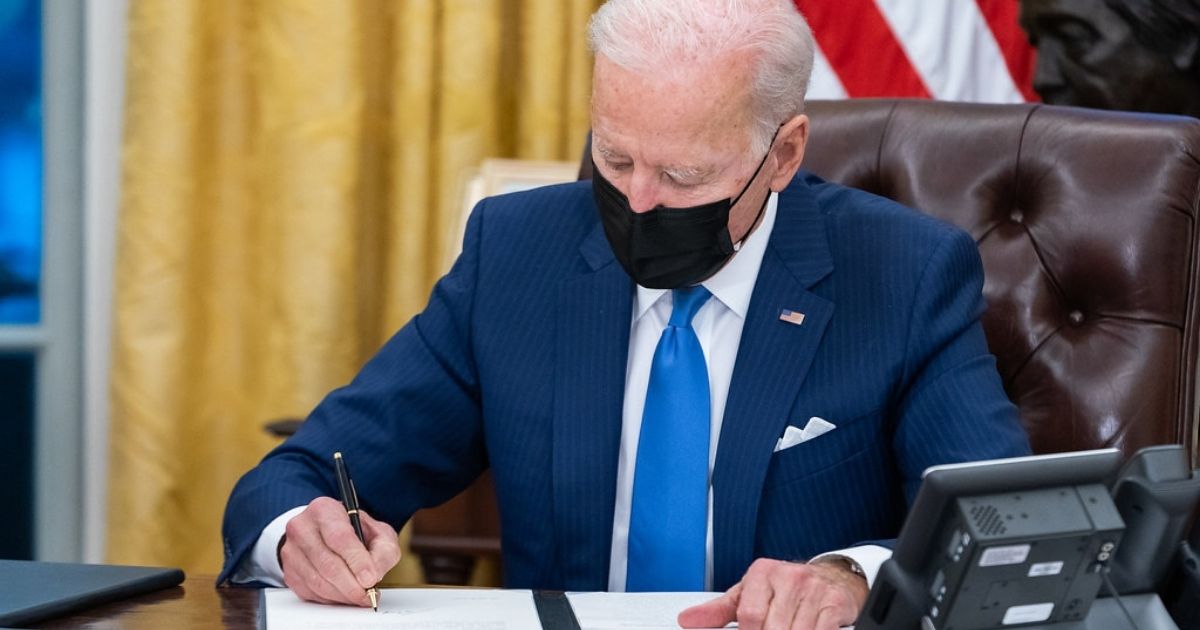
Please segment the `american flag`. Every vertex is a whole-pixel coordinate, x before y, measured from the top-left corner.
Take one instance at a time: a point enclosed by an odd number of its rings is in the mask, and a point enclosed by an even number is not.
[[[818,49],[808,99],[829,99],[865,97],[911,97],[996,103],[1040,100],[1032,89],[1035,55],[1017,21],[1019,0],[794,0],[813,30]]]
[[[802,313],[784,309],[781,312],[779,319],[785,322],[800,326],[804,321],[805,315]]]

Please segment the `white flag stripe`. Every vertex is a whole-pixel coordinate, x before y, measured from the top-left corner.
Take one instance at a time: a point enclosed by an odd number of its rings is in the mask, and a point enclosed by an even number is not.
[[[922,0],[919,4],[910,0],[874,0],[918,73],[934,97],[938,99],[983,102],[1024,102],[1023,98],[1009,71],[1004,58],[975,0]]]
[[[841,82],[831,66],[828,60],[818,46],[815,51],[815,58],[812,76],[806,98],[811,99],[847,99],[847,93]]]
[[[972,1],[964,3],[963,11],[968,17],[976,51],[975,57],[981,62],[970,70],[975,75],[959,77],[961,81],[974,86],[974,92],[964,87],[963,93],[969,95],[959,100],[1005,103],[1025,103],[1025,98],[1011,73],[1002,51],[977,2]]]

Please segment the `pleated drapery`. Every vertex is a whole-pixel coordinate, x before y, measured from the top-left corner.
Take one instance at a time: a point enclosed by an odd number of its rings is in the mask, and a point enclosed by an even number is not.
[[[133,0],[130,5],[127,86],[116,275],[111,402],[111,462],[107,541],[108,561],[182,567],[191,572],[216,573],[222,558],[219,521],[234,481],[278,442],[261,429],[267,419],[305,415],[326,392],[347,382],[388,336],[423,307],[443,264],[448,232],[456,228],[465,173],[487,157],[577,160],[586,133],[591,65],[584,38],[587,19],[600,0]]]

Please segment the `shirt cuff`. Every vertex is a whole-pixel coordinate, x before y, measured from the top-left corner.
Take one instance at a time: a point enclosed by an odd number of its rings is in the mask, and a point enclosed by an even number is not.
[[[874,582],[883,563],[892,557],[892,550],[878,545],[864,545],[820,554],[809,560],[810,562],[827,557],[842,557],[852,560],[862,568],[869,588],[873,587]]]
[[[303,511],[308,506],[298,506],[280,515],[270,522],[263,530],[250,553],[246,555],[230,579],[234,583],[260,582],[278,587],[284,587],[284,579],[277,552],[278,546],[285,533],[288,522]]]

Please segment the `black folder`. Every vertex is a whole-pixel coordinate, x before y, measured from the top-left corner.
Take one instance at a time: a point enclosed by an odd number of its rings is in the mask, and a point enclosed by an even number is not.
[[[65,615],[98,605],[178,585],[185,579],[183,571],[176,568],[167,568],[0,560],[0,626],[22,626]]]

